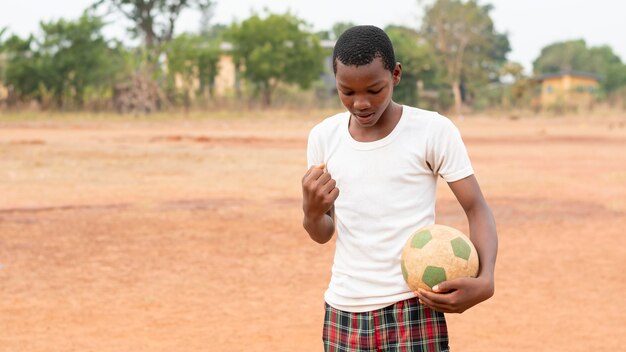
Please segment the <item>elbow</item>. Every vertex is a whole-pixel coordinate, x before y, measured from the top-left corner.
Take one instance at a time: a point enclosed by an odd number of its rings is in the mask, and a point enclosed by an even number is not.
[[[327,232],[329,233],[324,233],[308,232],[311,239],[319,244],[324,244],[328,243],[333,236],[334,234],[334,228],[333,231]]]
[[[317,243],[322,245],[328,243],[332,237],[332,235],[330,236],[319,238],[315,237],[311,235],[310,234],[310,238]]]
[[[324,244],[330,241],[330,240],[334,234],[334,228],[328,232],[326,229],[322,229],[314,227],[310,227],[310,224],[303,220],[303,226],[306,231],[311,239],[319,244]]]

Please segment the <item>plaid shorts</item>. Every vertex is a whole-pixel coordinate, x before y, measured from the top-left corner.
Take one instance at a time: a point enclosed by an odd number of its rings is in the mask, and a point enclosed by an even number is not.
[[[411,298],[381,309],[367,312],[357,313],[341,311],[326,304],[323,333],[324,351],[329,352],[374,352],[383,351],[388,352],[421,351],[449,351],[447,327],[444,314],[433,310],[418,302],[417,298]]]

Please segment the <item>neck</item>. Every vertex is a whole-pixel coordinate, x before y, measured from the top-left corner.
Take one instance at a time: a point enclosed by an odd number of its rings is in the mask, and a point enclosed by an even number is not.
[[[352,137],[359,142],[371,142],[382,139],[391,133],[399,121],[402,114],[402,106],[392,101],[374,126],[364,128],[352,121],[352,117],[350,118],[349,131]]]

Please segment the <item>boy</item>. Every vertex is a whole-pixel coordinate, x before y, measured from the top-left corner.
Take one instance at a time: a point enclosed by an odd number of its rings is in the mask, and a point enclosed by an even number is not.
[[[497,238],[494,220],[481,192],[459,132],[448,119],[436,113],[398,104],[392,100],[393,88],[400,82],[402,67],[395,59],[392,45],[385,32],[375,26],[356,26],[345,31],[337,41],[333,54],[333,65],[339,97],[347,111],[325,119],[310,131],[307,149],[309,169],[302,179],[304,219],[303,226],[314,241],[326,244],[337,230],[336,250],[329,287],[325,293],[326,309],[323,333],[324,351],[447,351],[449,347],[444,313],[459,313],[491,297],[494,292],[494,270],[497,248]],[[410,235],[417,229],[435,222],[436,176],[441,176],[447,183],[467,215],[471,238],[479,254],[480,266],[478,277],[446,281],[432,288],[434,292],[411,292],[403,279],[399,263],[403,246]]]

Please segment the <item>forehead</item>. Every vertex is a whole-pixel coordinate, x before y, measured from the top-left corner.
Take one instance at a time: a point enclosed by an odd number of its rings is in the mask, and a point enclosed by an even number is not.
[[[364,65],[357,66],[355,65],[344,65],[341,61],[337,60],[336,80],[338,84],[345,86],[362,86],[360,85],[368,86],[382,80],[390,79],[392,73],[384,67],[382,59],[379,57],[375,57],[371,63]]]

